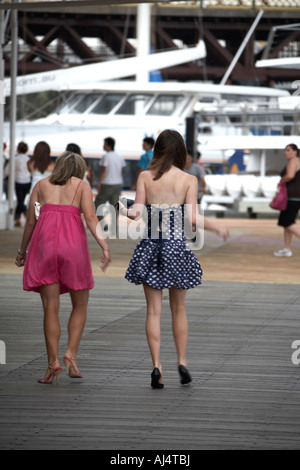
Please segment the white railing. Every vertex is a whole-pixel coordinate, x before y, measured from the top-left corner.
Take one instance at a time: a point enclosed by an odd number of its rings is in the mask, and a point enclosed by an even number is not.
[[[166,3],[159,3],[160,6],[172,8],[178,6],[178,7],[193,8],[197,7],[209,9],[210,8],[238,8],[261,9],[300,9],[299,0],[199,0],[197,1],[181,1]]]

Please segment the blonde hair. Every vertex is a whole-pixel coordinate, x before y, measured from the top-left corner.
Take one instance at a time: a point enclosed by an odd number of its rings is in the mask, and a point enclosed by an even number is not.
[[[54,169],[50,177],[49,181],[53,184],[62,186],[66,184],[71,177],[75,177],[83,179],[86,172],[87,171],[87,167],[83,157],[75,153],[69,151],[65,151],[56,161]]]

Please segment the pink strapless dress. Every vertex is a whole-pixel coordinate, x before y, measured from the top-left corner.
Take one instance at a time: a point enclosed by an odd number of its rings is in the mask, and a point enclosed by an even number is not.
[[[88,243],[86,231],[82,221],[80,209],[71,205],[62,205],[46,204],[41,207],[40,216],[32,236],[24,269],[23,280],[23,287],[25,291],[30,291],[39,292],[41,286],[60,283],[60,293],[63,294],[69,292],[69,290],[91,290],[94,286],[94,281],[92,273]]]

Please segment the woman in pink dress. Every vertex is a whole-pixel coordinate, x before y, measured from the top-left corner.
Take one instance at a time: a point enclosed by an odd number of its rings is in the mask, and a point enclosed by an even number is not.
[[[16,266],[24,266],[23,284],[24,290],[38,292],[41,296],[44,312],[44,329],[48,361],[48,368],[45,376],[37,382],[48,385],[56,377],[57,383],[62,370],[59,363],[58,350],[60,336],[59,307],[59,295],[69,292],[73,307],[68,326],[69,341],[67,350],[64,357],[67,373],[71,378],[83,378],[76,366],[76,357],[86,320],[89,292],[94,286],[86,231],[81,218],[83,212],[87,226],[102,250],[101,263],[103,272],[110,262],[110,253],[94,209],[92,192],[89,184],[82,180],[86,171],[86,165],[82,157],[72,152],[66,152],[58,158],[52,175],[38,182],[34,188],[31,196],[27,221],[24,231],[22,242],[16,260]],[[37,201],[41,205],[39,217],[37,221],[34,206]]]

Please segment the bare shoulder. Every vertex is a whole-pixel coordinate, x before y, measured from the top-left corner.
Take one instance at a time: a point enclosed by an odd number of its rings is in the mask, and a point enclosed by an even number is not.
[[[144,170],[146,171],[142,171],[139,176],[143,181],[146,181],[150,179],[152,180],[154,175],[153,176],[153,172],[149,170]]]
[[[79,178],[72,177],[74,178],[72,178],[74,181],[74,186],[76,186],[80,185],[79,187],[82,192],[92,192],[92,190],[90,184],[86,181]]]
[[[48,187],[49,185],[52,186],[52,184],[50,182],[50,176],[43,178],[38,182],[39,183],[35,186],[40,186],[42,189]]]
[[[76,178],[76,184],[78,188],[78,195],[80,199],[81,197],[81,203],[83,204],[90,203],[88,204],[93,203],[93,193],[91,187],[89,183],[83,180]],[[78,184],[77,183],[78,180]]]
[[[153,175],[151,171],[145,170],[140,173],[138,179],[138,185],[144,185],[149,184],[152,180],[153,182]]]
[[[186,175],[189,177],[188,180],[190,184],[194,184],[198,185],[198,181],[196,176],[192,175]]]
[[[297,158],[293,158],[293,159],[289,161],[288,166],[288,167],[295,168],[299,168],[299,166],[300,160]]]
[[[182,179],[187,185],[191,185],[198,184],[197,179],[197,177],[193,175],[187,173],[183,171],[179,170],[181,174],[182,175],[180,175]]]

